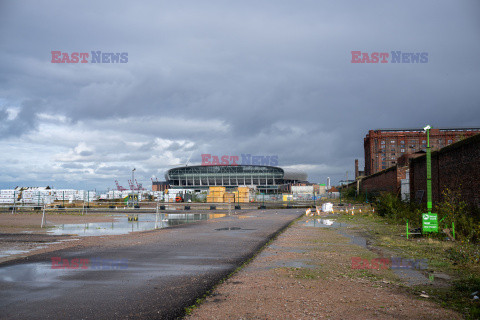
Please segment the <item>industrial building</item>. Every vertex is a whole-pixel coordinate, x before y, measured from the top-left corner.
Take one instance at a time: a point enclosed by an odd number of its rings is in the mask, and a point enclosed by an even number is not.
[[[76,201],[92,201],[97,199],[97,195],[95,191],[89,191],[69,189],[51,189],[47,187],[18,187],[14,189],[6,189],[0,190],[0,204],[38,204],[36,205],[45,204],[50,204],[56,201],[62,200],[71,202]]]
[[[408,154],[412,154],[427,148],[427,139],[426,135],[422,129],[378,129],[376,130],[370,130],[364,139],[365,161],[365,175],[368,176],[396,165],[399,157]],[[480,128],[432,128],[430,131],[430,145],[433,150],[437,150],[451,144],[480,133]]]
[[[272,193],[277,193],[281,186],[307,181],[307,175],[304,171],[285,170],[279,167],[258,165],[209,165],[207,166],[188,166],[173,168],[167,171],[165,175],[166,183],[170,188],[187,188],[192,189],[205,190],[212,186],[222,186],[228,188],[236,188],[239,186],[247,186],[255,189],[261,192]],[[161,182],[157,183],[160,187]]]

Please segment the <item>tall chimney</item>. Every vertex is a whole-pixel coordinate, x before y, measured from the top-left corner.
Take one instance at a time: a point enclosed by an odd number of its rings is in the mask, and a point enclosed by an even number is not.
[[[359,163],[358,159],[355,159],[355,179],[357,179],[359,175]]]

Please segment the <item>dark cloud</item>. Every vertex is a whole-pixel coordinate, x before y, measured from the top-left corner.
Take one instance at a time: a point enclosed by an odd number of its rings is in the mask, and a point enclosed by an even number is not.
[[[22,154],[15,166],[0,174],[4,181],[28,181],[21,173],[39,181],[49,180],[28,164],[27,154],[32,154],[57,181],[70,186],[76,178],[80,186],[112,185],[114,178],[127,180],[130,167],[137,167],[139,178],[147,180],[153,175],[163,176],[163,171],[175,164],[200,161],[200,153],[278,155],[281,166],[302,165],[308,169],[312,181],[325,181],[327,175],[338,181],[344,177],[347,170],[353,171],[353,159],[363,157],[363,138],[369,129],[385,127],[422,127],[427,123],[436,126],[479,126],[480,76],[478,60],[480,28],[478,16],[480,5],[478,1],[414,1],[400,2],[371,1],[367,4],[353,1],[330,2],[312,1],[213,1],[199,1],[133,3],[120,1],[84,2],[81,8],[58,1],[51,1],[48,7],[36,1],[0,2],[0,143],[3,149]],[[52,50],[87,52],[98,49],[107,52],[129,52],[127,64],[50,64]],[[425,64],[350,64],[352,50],[390,52],[394,50],[409,52],[428,52],[429,61]]]
[[[16,135],[22,135],[36,129],[38,125],[37,120],[37,113],[41,108],[43,103],[38,100],[26,100],[17,108],[9,108],[8,106],[0,107],[0,137],[7,138]]]

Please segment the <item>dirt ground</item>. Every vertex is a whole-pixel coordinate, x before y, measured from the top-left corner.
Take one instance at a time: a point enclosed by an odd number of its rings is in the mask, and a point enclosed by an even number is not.
[[[40,228],[42,217],[42,213],[20,214],[1,213],[0,216],[0,263],[28,257],[34,255],[72,247],[85,247],[95,245],[114,245],[118,243],[124,245],[133,239],[148,237],[148,233],[139,233],[120,235],[110,235],[90,237],[80,237],[73,235],[53,235],[47,234],[47,228]],[[64,224],[72,224],[102,222],[110,222],[114,220],[113,216],[104,214],[88,215],[54,214],[47,214],[46,219],[47,227]]]
[[[377,270],[364,270],[352,269],[352,257],[378,258],[378,252],[374,253],[364,246],[353,244],[350,238],[329,227],[314,227],[304,226],[307,218],[303,218],[283,233],[244,268],[220,285],[207,297],[203,303],[193,309],[187,319],[416,319],[462,319],[461,315],[453,311],[445,309],[430,301],[430,297],[422,297],[408,288],[406,283],[399,279],[391,269]]]
[[[28,231],[39,233],[44,233],[46,229],[41,229],[42,213],[19,214],[1,213],[0,216],[0,233],[10,233]],[[114,219],[112,216],[104,215],[83,215],[57,214],[51,214],[49,213],[46,215],[47,225],[70,224],[78,223],[101,222],[110,222]]]

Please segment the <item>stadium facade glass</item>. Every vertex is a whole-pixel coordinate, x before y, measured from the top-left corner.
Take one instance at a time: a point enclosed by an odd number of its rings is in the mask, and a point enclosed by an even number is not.
[[[235,187],[243,185],[250,186],[255,186],[259,189],[276,189],[281,185],[285,183],[284,179],[285,173],[282,168],[270,166],[248,165],[233,165],[231,166],[190,166],[174,168],[167,171],[165,177],[167,182],[171,188],[196,188],[200,189],[207,188],[211,186],[216,186]]]

